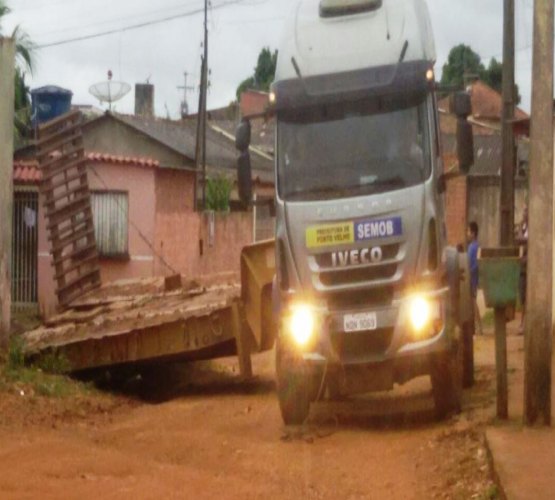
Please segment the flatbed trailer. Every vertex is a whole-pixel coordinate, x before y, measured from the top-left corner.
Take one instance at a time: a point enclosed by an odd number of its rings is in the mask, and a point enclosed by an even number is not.
[[[62,313],[49,319],[44,325],[23,335],[26,354],[30,359],[55,350],[66,358],[73,372],[130,365],[150,364],[171,361],[190,361],[211,359],[238,354],[241,376],[250,377],[252,373],[250,358],[251,353],[273,348],[275,333],[267,314],[271,314],[271,283],[274,271],[274,240],[246,247],[241,258],[241,286],[235,283],[214,284],[191,280],[184,282],[179,279],[169,289],[164,278],[116,282],[103,287],[71,303],[70,307]]]

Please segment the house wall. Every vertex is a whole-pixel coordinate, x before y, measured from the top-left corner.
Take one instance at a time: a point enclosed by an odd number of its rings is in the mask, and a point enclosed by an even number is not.
[[[447,233],[447,242],[449,246],[455,246],[459,244],[464,244],[466,240],[467,212],[467,176],[461,176],[448,180],[445,195],[445,217]]]
[[[104,283],[121,279],[148,277],[153,275],[154,263],[154,253],[152,247],[155,235],[155,219],[154,212],[156,204],[155,187],[155,168],[105,163],[93,163],[88,166],[89,188],[93,191],[122,191],[128,193],[128,240],[129,260],[107,259],[101,259],[101,278]]]
[[[45,215],[43,208],[44,204],[44,197],[39,194],[39,204],[37,222],[38,220],[38,252],[37,271],[38,291],[39,311],[41,315],[46,318],[56,313],[57,301],[55,292],[56,288],[54,278],[54,270],[51,264],[51,257]]]
[[[123,279],[154,276],[154,253],[148,242],[154,242],[155,232],[155,172],[154,168],[106,163],[92,163],[87,166],[90,191],[123,191],[128,193],[129,214],[128,219],[128,242],[129,260],[100,259],[102,283]],[[57,302],[54,278],[43,206],[43,200],[41,196],[39,209],[38,244],[38,293],[40,312],[45,318],[56,313]]]
[[[157,256],[155,262],[155,274],[160,275],[172,274],[176,271],[190,276],[195,274],[196,258],[199,252],[198,243],[200,227],[198,217],[194,212],[194,174],[189,172],[159,169],[156,174],[155,248]]]
[[[211,239],[210,214],[199,214],[200,222],[200,233],[202,245],[202,253],[199,266],[203,275],[213,275],[231,271],[239,273],[241,251],[243,247],[253,242],[253,211],[248,212],[233,212],[226,214],[214,214],[214,224],[213,236]]]
[[[137,131],[125,124],[113,119],[106,117],[95,122],[85,128],[83,135],[85,150],[89,152],[99,152],[117,155],[133,157],[144,157],[153,158],[159,161],[162,166],[181,166],[187,163],[184,157],[178,153]]]

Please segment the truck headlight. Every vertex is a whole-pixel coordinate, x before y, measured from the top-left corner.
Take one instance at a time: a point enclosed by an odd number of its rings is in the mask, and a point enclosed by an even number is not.
[[[417,296],[410,299],[409,311],[409,315],[412,328],[418,333],[422,332],[426,326],[430,324],[432,313],[432,308],[430,302],[422,296]]]
[[[436,336],[443,330],[444,326],[441,304],[437,299],[432,299],[418,295],[411,298],[409,302],[409,320],[412,328],[414,340],[423,340]]]
[[[310,342],[314,335],[315,331],[315,314],[313,308],[304,304],[298,304],[291,307],[291,313],[288,324],[290,334],[295,343],[299,347],[305,347]]]

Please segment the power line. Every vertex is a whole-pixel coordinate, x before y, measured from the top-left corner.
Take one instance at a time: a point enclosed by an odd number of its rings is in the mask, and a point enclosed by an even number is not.
[[[99,28],[123,21],[139,20],[144,18],[151,19],[151,16],[164,15],[168,15],[173,11],[178,10],[182,11],[184,7],[191,7],[196,4],[197,8],[200,5],[198,0],[195,0],[187,2],[183,2],[179,5],[174,4],[170,6],[169,5],[162,9],[158,9],[120,18],[108,20],[101,20],[91,23],[83,25],[73,26],[61,29],[57,29],[41,33],[40,36],[60,35],[61,34],[77,30],[82,30],[86,28]]]
[[[41,49],[68,44],[71,43],[93,39],[117,33],[138,29],[179,19],[193,16],[204,12],[204,8],[200,8],[180,14],[165,17],[160,19],[143,22],[119,28],[112,29],[93,34],[81,36],[44,44],[40,44],[35,47],[37,49]],[[214,10],[220,9],[229,6],[239,4],[244,2],[244,0],[230,0],[214,6],[213,7]]]

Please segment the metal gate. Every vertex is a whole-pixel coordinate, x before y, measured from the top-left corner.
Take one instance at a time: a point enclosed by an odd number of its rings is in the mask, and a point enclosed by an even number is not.
[[[17,187],[16,185],[14,195],[13,218],[12,255],[11,284],[12,306],[14,310],[33,308],[38,308],[38,287],[37,272],[38,250],[38,194],[37,189]]]

